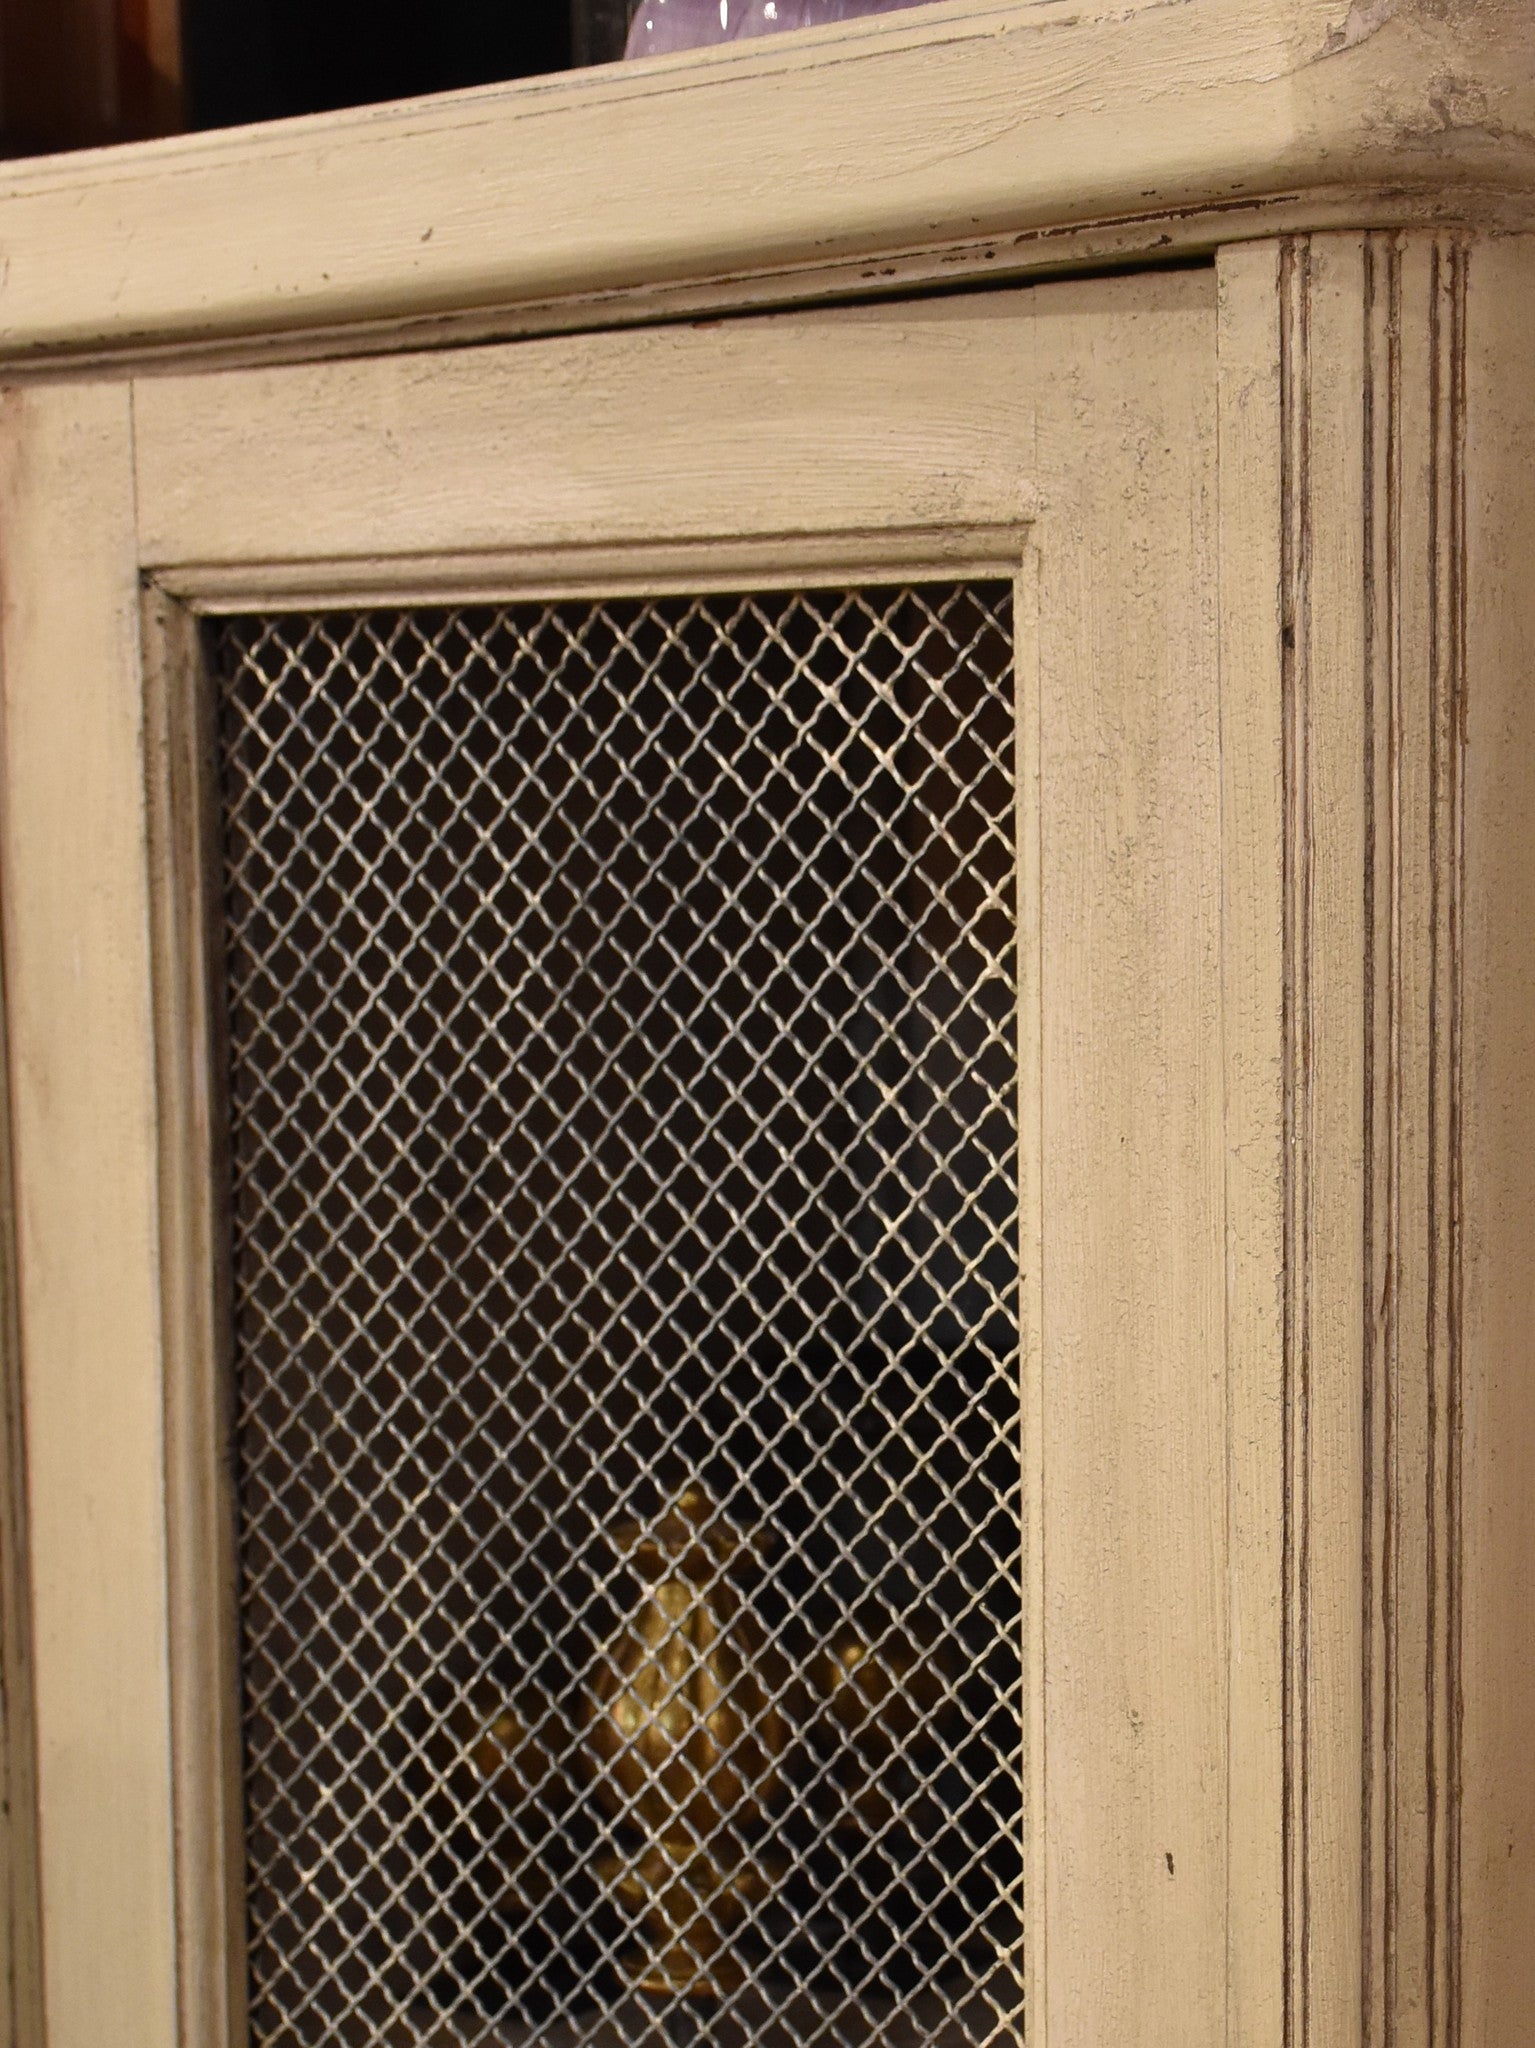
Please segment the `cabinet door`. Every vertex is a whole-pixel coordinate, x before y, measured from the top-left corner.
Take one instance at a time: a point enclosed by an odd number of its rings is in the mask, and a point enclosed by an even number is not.
[[[5,915],[49,2044],[645,2041],[673,2002],[713,2039],[1188,2045],[1226,2038],[1231,1700],[1224,1303],[1220,750],[1213,560],[1214,272],[1185,272],[397,357],[19,388],[4,415]]]

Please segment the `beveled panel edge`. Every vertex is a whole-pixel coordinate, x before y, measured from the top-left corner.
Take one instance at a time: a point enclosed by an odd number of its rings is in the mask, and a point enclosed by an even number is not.
[[[748,536],[728,541],[596,545],[372,560],[153,569],[141,573],[147,840],[159,1119],[161,1284],[165,1358],[166,1487],[179,2048],[240,2048],[247,2031],[245,1884],[238,1630],[228,1378],[228,1250],[218,1183],[224,1174],[222,1021],[218,1012],[217,810],[211,775],[213,696],[199,643],[200,620],[244,612],[672,595],[838,582],[991,580],[1012,585],[1018,744],[1016,808],[1021,886],[1032,905],[1038,892],[1038,562],[1032,521],[975,526]],[[1042,1472],[1037,1429],[1024,1459],[1028,1551],[1023,1669],[1026,1815],[1044,1807]],[[1037,1141],[1039,1118],[1037,933],[1020,945],[1020,1242],[1027,1249],[1041,1242]],[[1025,1254],[1019,1288],[1035,1340],[1041,1326],[1039,1257]],[[1020,1372],[1023,1407],[1043,1398],[1037,1340]],[[1044,1982],[1043,1938],[1030,1943],[1024,1968],[1031,1993]],[[1028,1855],[1044,1871],[1042,1830],[1029,1828]]]
[[[173,1825],[178,2048],[236,2048],[247,2039],[238,1605],[233,1476],[233,1382],[229,1367],[229,1284],[221,1010],[215,985],[220,965],[219,824],[213,780],[213,703],[203,670],[197,619],[189,609],[148,583],[141,596],[147,873],[156,1079],[169,1682],[171,1711],[170,1790]]]
[[[200,615],[424,605],[654,597],[730,591],[739,585],[781,589],[813,579],[857,582],[946,580],[958,577],[1014,579],[1018,572],[1031,526],[1011,523],[994,527],[836,532],[741,537],[730,541],[660,542],[293,563],[187,564],[154,569],[145,578],[146,589]]]

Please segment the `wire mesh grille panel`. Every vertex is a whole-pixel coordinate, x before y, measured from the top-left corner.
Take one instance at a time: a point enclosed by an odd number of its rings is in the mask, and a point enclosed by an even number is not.
[[[1010,587],[975,584],[235,619],[212,626],[224,848],[251,2041],[261,2044],[537,2044],[1011,2043],[1020,2040],[1022,1808],[1013,722]]]

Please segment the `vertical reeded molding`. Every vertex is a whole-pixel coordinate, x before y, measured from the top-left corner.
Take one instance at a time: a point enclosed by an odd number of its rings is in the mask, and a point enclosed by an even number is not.
[[[1311,838],[1308,781],[1311,507],[1309,442],[1311,250],[1305,240],[1286,243],[1280,257],[1281,598],[1280,603],[1284,820],[1284,915],[1283,1320],[1284,1507],[1282,1616],[1284,1823],[1284,2025],[1286,2046],[1310,2042],[1310,1976],[1305,1964],[1310,1939],[1309,1838],[1310,1689],[1307,1680],[1309,1645],[1309,1484],[1311,1323],[1308,1290],[1310,1213],[1307,1132],[1311,1124],[1310,987]]]
[[[1286,2048],[1459,2048],[1460,2034],[1461,1042],[1466,646],[1465,364],[1468,251],[1456,238],[1415,235],[1310,237],[1283,244],[1278,269],[1282,505],[1280,623],[1284,748],[1283,1588]]]

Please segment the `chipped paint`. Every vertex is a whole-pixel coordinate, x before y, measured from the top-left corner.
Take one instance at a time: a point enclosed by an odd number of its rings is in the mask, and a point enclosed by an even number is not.
[[[1318,53],[1318,58],[1328,58],[1357,47],[1370,39],[1397,14],[1401,0],[1354,0],[1344,20],[1330,28]]]

